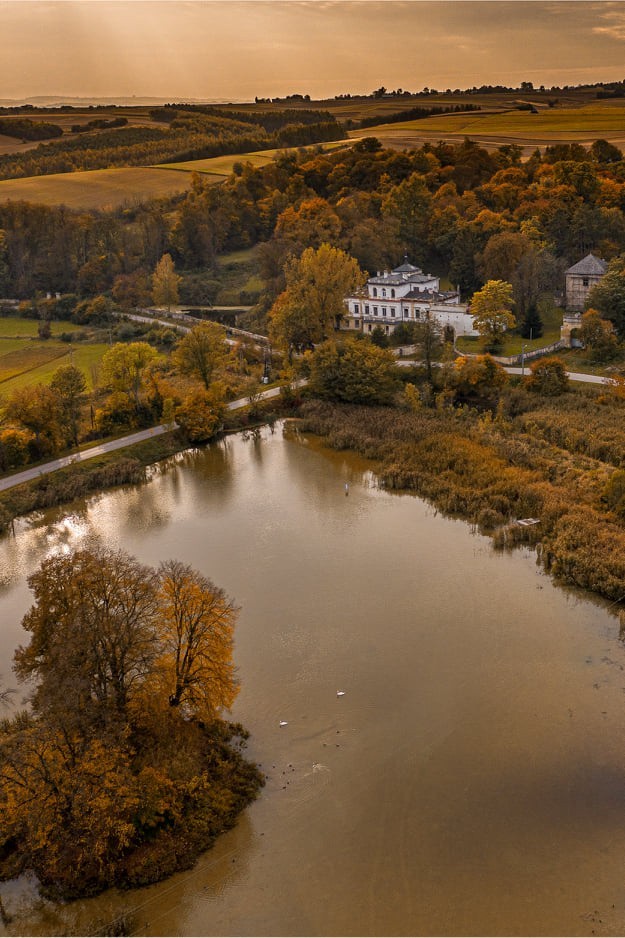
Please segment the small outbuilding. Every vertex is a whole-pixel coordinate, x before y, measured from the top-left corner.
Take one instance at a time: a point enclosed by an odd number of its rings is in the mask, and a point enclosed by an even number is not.
[[[605,274],[608,266],[606,262],[590,253],[585,257],[565,272],[565,286],[566,308],[561,329],[561,340],[567,347],[580,347],[582,342],[575,336],[581,325],[582,312],[587,308],[588,296],[593,286],[600,281]]]
[[[565,274],[566,310],[572,312],[581,312],[585,309],[589,293],[593,286],[600,281],[607,271],[607,262],[590,253],[580,261],[568,269]]]

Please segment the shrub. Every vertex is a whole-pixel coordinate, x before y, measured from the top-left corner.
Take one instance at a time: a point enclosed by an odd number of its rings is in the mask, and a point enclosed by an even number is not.
[[[554,356],[537,360],[530,367],[530,374],[526,379],[526,386],[535,392],[547,396],[558,396],[569,389],[569,380],[565,366],[561,359]]]

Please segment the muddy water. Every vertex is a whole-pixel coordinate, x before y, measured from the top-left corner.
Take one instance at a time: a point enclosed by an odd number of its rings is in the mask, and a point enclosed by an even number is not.
[[[442,518],[417,498],[382,493],[364,463],[279,430],[257,438],[233,437],[205,452],[185,455],[147,485],[102,496],[71,514],[57,512],[0,545],[2,668],[5,675],[29,599],[24,577],[46,553],[87,542],[96,532],[108,543],[122,546],[150,564],[175,556],[205,571],[242,605],[235,652],[242,686],[233,714],[252,731],[250,750],[269,776],[261,797],[195,868],[149,889],[105,896],[63,908],[33,904],[29,882],[1,886],[6,908],[15,915],[9,934],[86,934],[126,911],[133,935],[565,935],[625,934],[625,653],[606,605],[554,587],[529,554],[498,555],[463,522]]]

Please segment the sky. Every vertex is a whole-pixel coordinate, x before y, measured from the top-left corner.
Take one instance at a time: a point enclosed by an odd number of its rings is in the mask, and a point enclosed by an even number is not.
[[[625,79],[625,3],[608,0],[540,0],[511,2],[459,0],[256,0],[112,0],[0,0],[0,99],[20,99],[41,95],[94,97],[147,96],[171,100],[208,99],[239,101],[298,92],[316,98],[343,93],[368,93],[381,86],[416,91],[426,86],[443,90],[483,84],[519,85],[524,79],[548,86]]]

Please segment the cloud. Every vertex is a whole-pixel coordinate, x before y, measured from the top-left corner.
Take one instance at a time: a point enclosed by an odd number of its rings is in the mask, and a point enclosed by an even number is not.
[[[625,41],[625,12],[609,11],[601,14],[601,19],[609,22],[609,25],[593,27],[592,32],[599,35],[608,37],[618,41]]]

